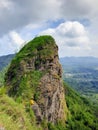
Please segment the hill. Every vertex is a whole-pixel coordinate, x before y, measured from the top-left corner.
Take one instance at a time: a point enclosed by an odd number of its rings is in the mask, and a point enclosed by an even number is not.
[[[98,126],[98,122],[97,117],[98,117],[97,108],[93,107],[92,106],[86,99],[80,96],[80,95],[65,84],[63,84],[62,75],[62,70],[61,66],[59,62],[58,53],[58,48],[56,44],[54,39],[50,36],[41,36],[35,38],[22,48],[12,61],[5,76],[5,87],[0,88],[0,97],[1,95],[0,102],[1,106],[0,113],[1,113],[0,124],[2,124],[3,128],[7,128],[7,129],[11,130],[10,128],[15,127],[19,130],[23,129],[24,130],[39,129],[48,130],[97,130]],[[10,123],[5,123],[4,120],[5,120]]]
[[[0,57],[0,71],[8,65],[11,61],[15,55],[13,54],[9,54],[11,55],[1,56]]]
[[[4,76],[7,70],[8,66],[13,58],[14,58],[15,55],[13,54],[9,54],[11,55],[1,56],[0,59],[0,87],[4,85]]]
[[[41,36],[34,39],[27,44],[22,49],[16,56],[12,61],[5,78],[8,94],[17,100],[17,98],[21,97],[21,100],[27,101],[31,99],[32,97],[34,101],[34,105],[32,107],[33,111],[35,111],[36,119],[37,117],[37,122],[40,123],[44,121],[42,120],[46,120],[46,122],[50,122],[54,124],[58,122],[58,120],[64,122],[65,122],[67,113],[64,112],[67,111],[66,102],[64,96],[64,92],[62,78],[62,74],[61,65],[59,64],[58,55],[58,48],[54,40],[51,36]]]

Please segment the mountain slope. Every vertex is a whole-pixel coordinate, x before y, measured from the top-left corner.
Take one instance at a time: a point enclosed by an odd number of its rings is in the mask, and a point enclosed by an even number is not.
[[[98,108],[94,108],[87,99],[84,98],[79,96],[80,95],[67,85],[66,84],[64,85],[65,91],[65,97],[69,111],[68,120],[67,118],[66,124],[65,126],[60,123],[58,123],[54,126],[53,124],[48,124],[48,126],[49,130],[98,130],[97,127],[98,129]],[[6,95],[4,93],[5,90],[2,90],[5,88],[1,88],[0,91],[0,105],[1,103],[0,110],[0,126],[2,126],[1,128],[9,130],[13,130],[13,128],[16,130],[21,130],[21,128],[24,130],[42,130],[40,127],[36,126],[36,123],[34,115],[32,112],[31,108],[30,108],[28,103],[25,108],[25,104],[21,103],[19,99],[15,102],[12,98],[10,98]],[[46,127],[46,123],[44,121],[42,124],[43,128]],[[24,120],[22,123],[21,119]]]
[[[3,88],[0,88],[0,129],[5,130],[5,129],[10,130],[14,130],[12,129],[17,130],[42,130],[40,126],[38,128],[36,125],[35,117],[33,112],[29,106],[30,105],[24,106],[24,104],[19,103],[18,99],[16,103],[12,98],[8,97],[5,93],[5,88],[1,87]]]
[[[16,100],[18,97],[22,97],[20,98],[25,101],[30,100],[32,97],[34,101],[34,106],[33,104],[32,108],[36,116],[38,124],[46,120],[46,122],[51,122],[55,124],[59,121],[65,122],[66,118],[67,112],[66,102],[64,96],[64,91],[63,87],[62,74],[61,65],[59,64],[58,55],[58,48],[54,40],[51,36],[41,36],[36,38],[31,41],[26,45],[23,48],[16,56],[12,61],[5,78],[9,96],[13,96]]]
[[[29,130],[34,129],[35,126],[35,130],[41,128],[39,128],[41,125],[43,130],[97,130],[98,126],[97,117],[98,117],[97,108],[93,108],[91,104],[84,98],[80,97],[76,92],[66,85],[63,84],[62,79],[62,71],[60,63],[59,65],[58,54],[58,48],[54,40],[51,36],[40,36],[42,37],[37,37],[31,41],[21,49],[21,50],[12,61],[7,73],[6,72],[5,81],[5,87],[1,89],[0,94],[1,96],[0,101],[2,108],[1,106],[0,112],[2,115],[0,119],[0,123],[4,124],[4,128],[6,128],[6,124],[4,123],[4,119],[8,119],[7,120],[11,126],[11,128],[15,128],[14,122],[18,123],[17,124],[17,130],[20,130],[21,122],[19,122],[21,118],[20,119],[20,114],[22,118],[24,120],[23,122],[24,126],[23,130]],[[4,118],[3,114],[7,114],[5,118]],[[26,128],[26,118],[28,123]],[[8,96],[4,94],[2,94],[7,92]],[[8,126],[9,128],[10,129],[10,126]],[[34,114],[31,113],[34,112]],[[32,97],[33,99],[30,98]]]
[[[67,129],[70,130],[98,130],[98,107],[94,107],[86,98],[82,97],[70,87],[68,85],[64,84],[65,88],[65,95],[67,106],[68,107],[70,114],[69,112],[69,117],[67,121],[68,125],[67,123]]]

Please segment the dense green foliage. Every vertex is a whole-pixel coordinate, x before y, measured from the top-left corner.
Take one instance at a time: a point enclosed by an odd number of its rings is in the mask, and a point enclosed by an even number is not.
[[[11,98],[6,95],[5,96],[6,91],[4,87],[1,87],[0,90],[0,128],[8,130],[43,130],[40,127],[36,126],[35,116],[34,115],[29,104],[25,102],[25,105],[24,102],[22,103],[21,104],[16,102]]]
[[[71,130],[97,130],[98,126],[98,112],[94,110],[97,110],[98,109],[93,107],[95,106],[92,106],[90,102],[85,98],[81,97],[78,93],[73,90],[72,88],[68,87],[68,85],[65,85],[65,92],[67,105],[70,113],[69,114],[68,122],[66,123],[68,123],[67,126],[68,130],[70,129]]]
[[[39,95],[40,97],[40,92],[38,91],[38,87],[39,81],[42,76],[42,73],[38,71],[34,71],[32,72],[33,71],[30,72],[21,78],[20,86],[16,95],[17,98],[21,97],[21,99],[26,100],[31,99],[29,98],[34,97],[35,102],[37,99],[38,101]],[[13,93],[13,90],[12,91]],[[13,94],[14,96],[14,93]]]
[[[54,58],[54,56],[56,52],[52,50],[57,49],[57,45],[55,43],[54,39],[50,36],[40,36],[35,38],[27,44],[21,49],[19,53],[17,53],[15,57],[12,61],[7,73],[6,72],[5,80],[6,82],[4,83],[8,83],[5,85],[8,86],[9,95],[16,97],[19,97],[21,94],[21,97],[25,97],[25,98],[29,96],[29,98],[31,97],[31,93],[34,93],[35,89],[36,91],[36,86],[38,86],[39,80],[41,77],[42,73],[46,73],[44,72],[40,72],[38,68],[43,64],[43,66],[44,66],[48,58],[48,60]],[[32,95],[37,101],[37,99],[39,95],[39,91],[37,94]],[[28,94],[27,92],[28,89]]]
[[[46,35],[47,36],[41,36],[37,37],[32,40],[21,49],[19,53],[17,53],[17,54],[13,61],[12,62],[12,63],[16,63],[17,65],[21,60],[25,59],[26,61],[28,58],[36,56],[36,54],[41,56],[40,59],[41,57],[43,61],[44,60],[52,56],[53,56],[54,51],[53,53],[52,48],[55,46],[53,45],[57,46],[53,43],[55,43],[54,39],[50,36]],[[44,47],[44,51],[43,49]]]

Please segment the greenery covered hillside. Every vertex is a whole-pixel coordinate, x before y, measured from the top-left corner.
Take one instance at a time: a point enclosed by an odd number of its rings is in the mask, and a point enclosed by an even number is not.
[[[24,97],[29,96],[29,98],[31,97],[31,93],[35,91],[36,87],[38,84],[39,80],[42,76],[42,75],[46,73],[47,72],[44,72],[49,70],[41,71],[37,70],[41,65],[45,66],[46,60],[52,59],[55,54],[54,48],[57,48],[57,44],[56,46],[54,39],[50,36],[45,36],[41,37],[35,38],[22,48],[19,53],[17,53],[15,57],[12,61],[9,70],[8,68],[8,73],[6,75],[5,79],[7,84],[5,85],[11,86],[7,88],[8,90],[10,95],[17,96],[22,95],[22,91],[24,96]],[[33,90],[31,90],[32,88],[30,86],[35,86],[35,88],[33,87]],[[17,90],[17,85],[18,87],[20,83],[20,86]],[[31,81],[29,80],[33,78],[33,80]],[[28,88],[23,88],[26,87]],[[27,89],[28,91],[25,90]],[[25,95],[26,93],[26,96]]]
[[[66,97],[67,106],[69,110],[69,116],[67,121],[68,125],[67,123],[67,129],[70,130],[98,130],[98,107],[96,107],[92,106],[92,105],[86,98],[82,97],[76,92],[71,88],[68,85],[64,84],[65,90],[65,99]]]
[[[25,104],[23,103],[19,103],[19,101],[16,102],[11,98],[6,95],[6,91],[4,87],[0,88],[0,130],[2,129],[3,130],[3,129],[6,130],[43,130],[40,127],[36,126],[36,123],[34,114],[30,107],[30,105],[26,103]]]
[[[48,124],[48,126],[49,130],[98,130],[98,111],[97,111],[98,109],[94,108],[89,104],[91,103],[87,101],[87,99],[80,97],[76,92],[66,85],[65,86],[65,97],[69,111],[69,113],[67,121],[65,126],[62,126],[61,123],[59,123],[56,125]],[[26,108],[23,103],[16,102],[11,98],[4,94],[3,94],[5,91],[3,87],[1,90],[0,88],[0,125],[4,128],[8,130],[13,130],[14,127],[14,130],[33,130],[38,130],[42,129],[37,126],[36,127],[36,123],[34,115],[28,104]],[[45,123],[45,121],[43,125],[44,127]]]
[[[64,83],[63,85],[62,75],[62,71],[58,56],[58,48],[56,44],[55,45],[55,40],[50,36],[41,36],[35,38],[22,48],[12,61],[5,76],[5,86],[1,87],[0,90],[0,129],[11,130],[15,129],[16,130],[98,130],[98,108],[92,105],[87,99],[80,96],[80,95],[67,85]],[[2,79],[4,81],[3,76]]]

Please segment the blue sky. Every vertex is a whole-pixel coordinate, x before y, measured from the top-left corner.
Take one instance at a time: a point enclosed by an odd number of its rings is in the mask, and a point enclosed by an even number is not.
[[[17,52],[20,48],[30,40],[36,36],[46,34],[51,35],[55,38],[56,42],[59,47],[59,55],[60,57],[69,56],[93,56],[98,57],[98,27],[97,23],[98,19],[98,1],[96,0],[46,0],[41,1],[39,0],[19,0],[15,1],[11,0],[1,0],[0,3],[0,56],[9,54]]]

